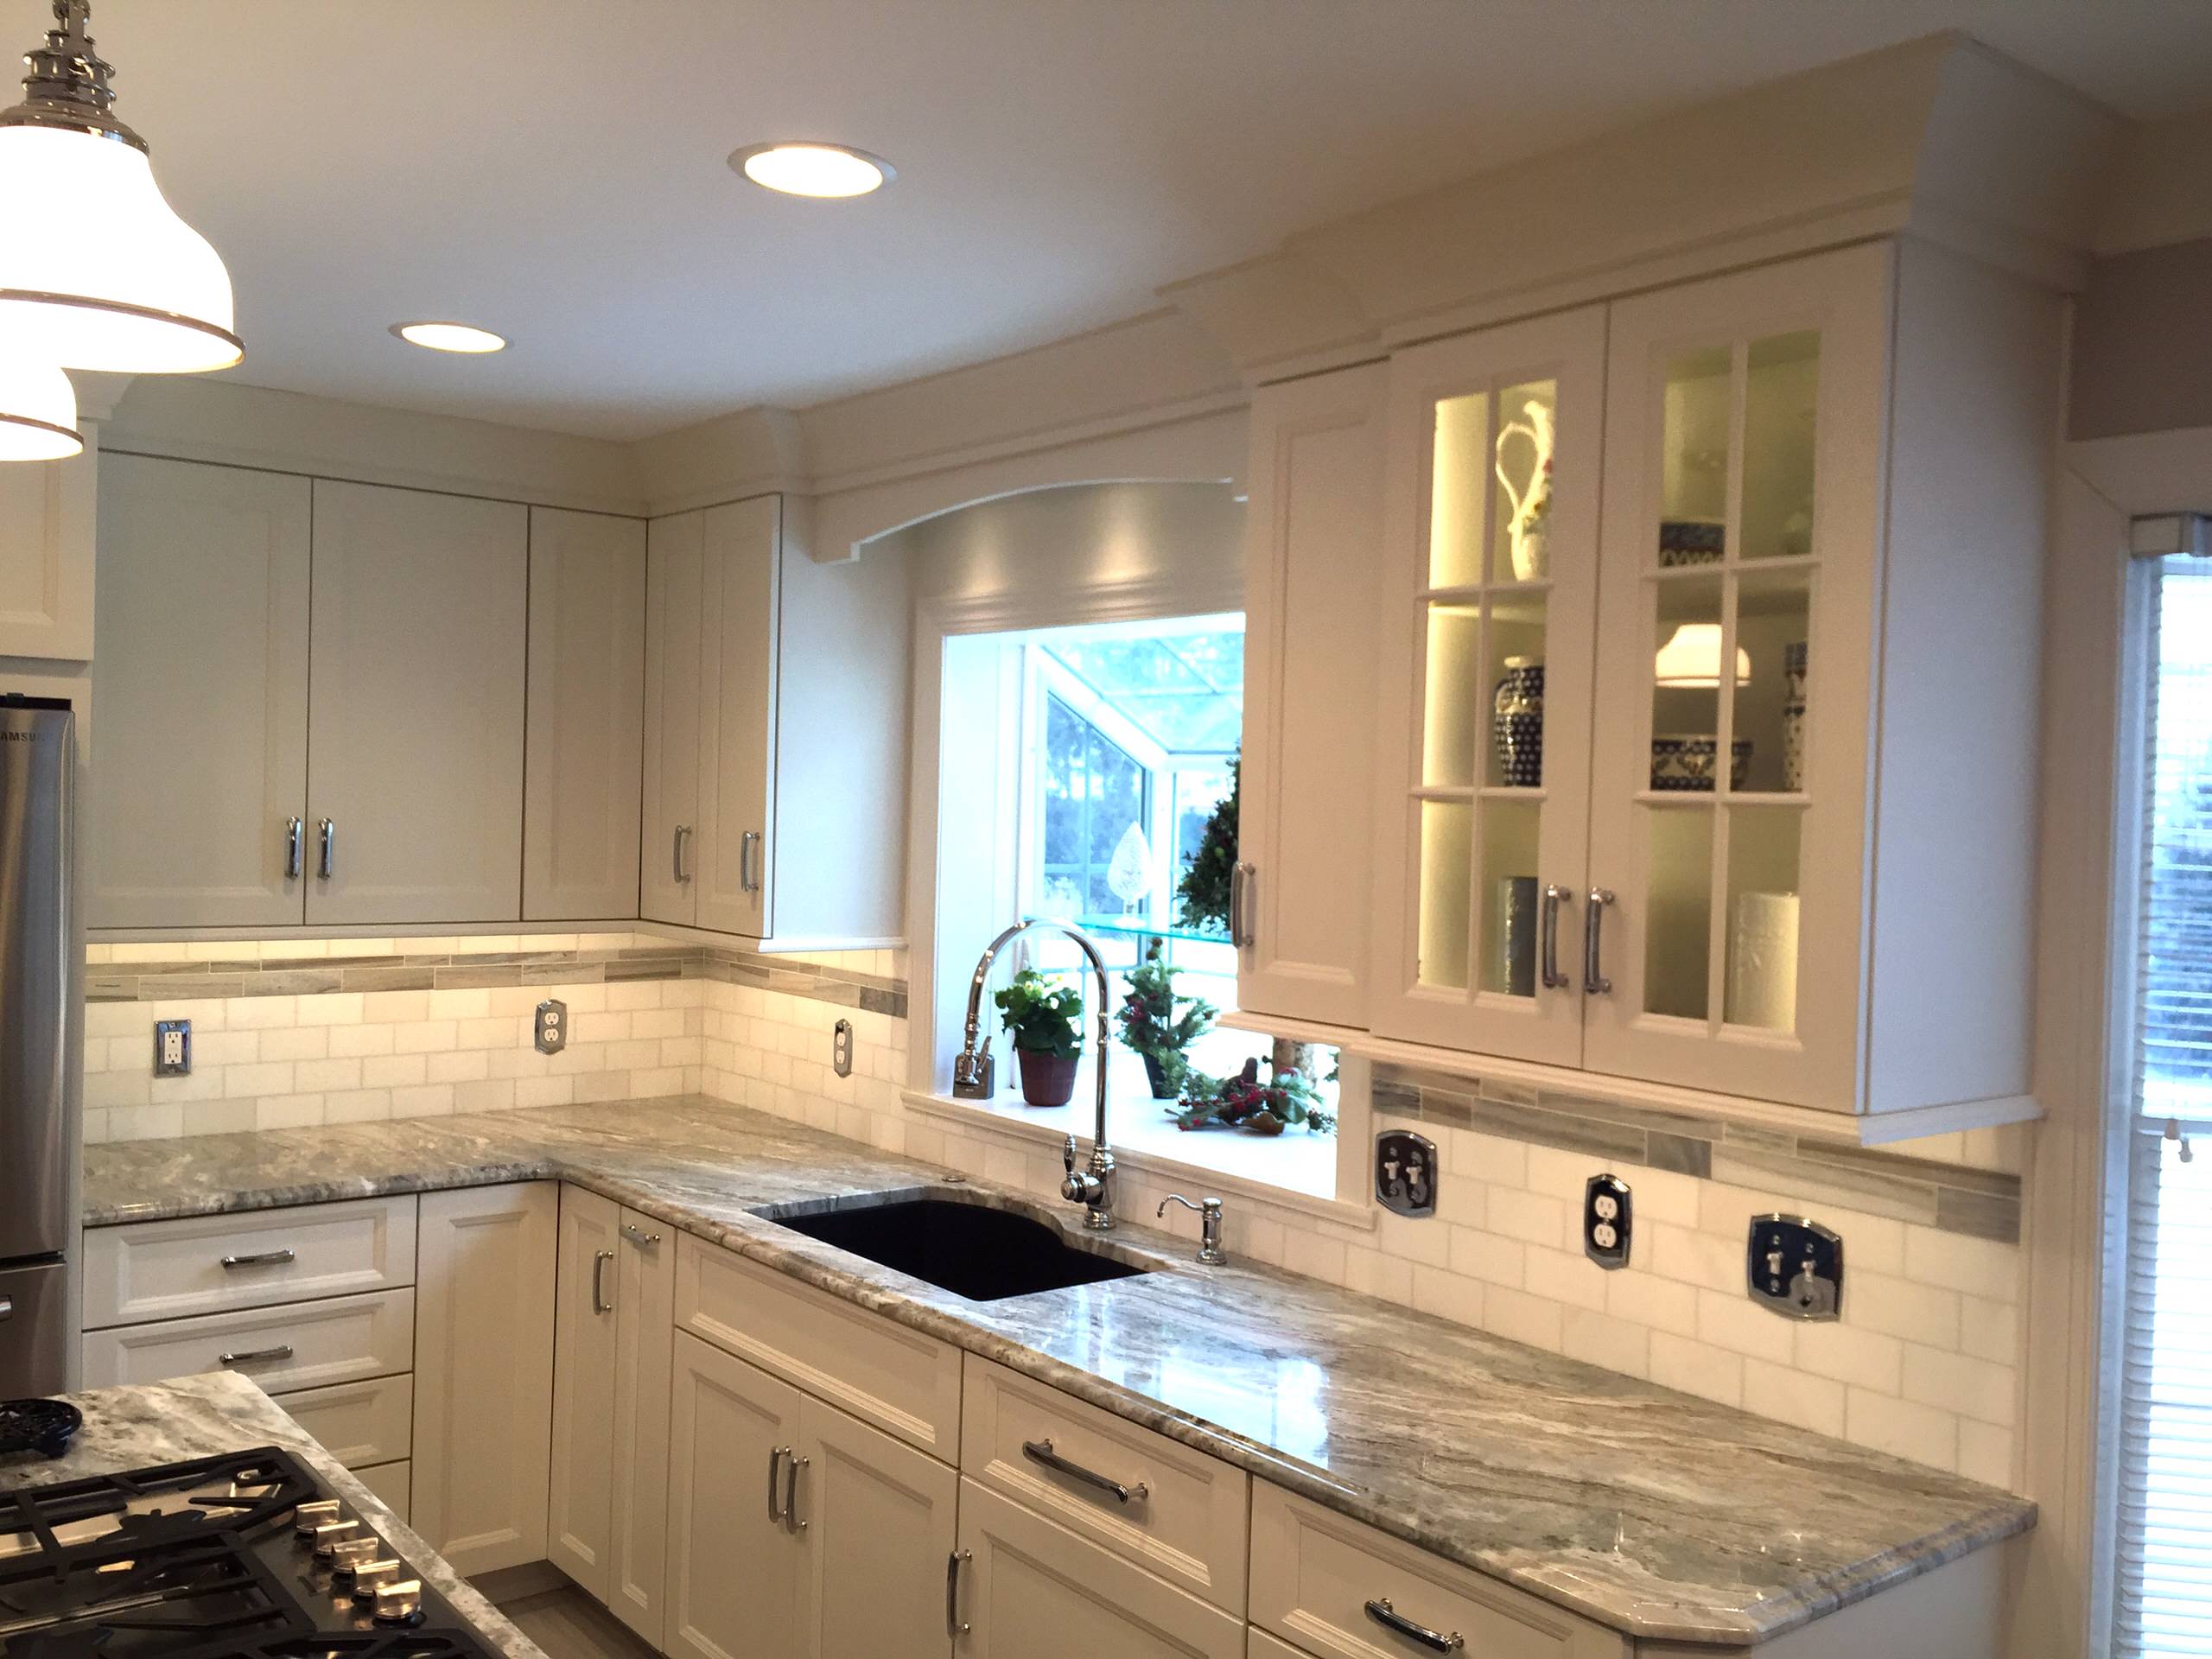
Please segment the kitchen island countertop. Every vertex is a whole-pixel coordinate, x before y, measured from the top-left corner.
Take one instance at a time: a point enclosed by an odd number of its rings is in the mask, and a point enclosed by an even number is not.
[[[1636,1637],[1744,1647],[1765,1640],[2033,1526],[2035,1505],[2003,1491],[1271,1268],[1195,1267],[1185,1241],[1126,1224],[1105,1248],[1154,1270],[1120,1280],[988,1303],[975,1303],[777,1226],[770,1216],[903,1194],[950,1196],[1027,1211],[1096,1249],[1059,1206],[745,1109],[680,1098],[101,1145],[86,1150],[86,1220],[93,1226],[527,1179],[568,1180],[1226,1460],[1280,1486]]]

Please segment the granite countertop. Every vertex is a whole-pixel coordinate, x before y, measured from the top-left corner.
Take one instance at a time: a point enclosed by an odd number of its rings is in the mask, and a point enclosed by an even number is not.
[[[1387,1532],[1635,1637],[1735,1646],[1755,1644],[2035,1524],[2033,1504],[1996,1490],[1270,1268],[1196,1267],[1185,1240],[1126,1223],[1104,1248],[1159,1270],[1120,1281],[977,1304],[779,1227],[760,1211],[790,1214],[861,1197],[931,1192],[1014,1208],[1047,1220],[1090,1249],[1071,1211],[753,1111],[680,1099],[92,1146],[86,1150],[86,1220],[97,1225],[531,1179],[567,1179],[1119,1414]]]
[[[385,1539],[423,1584],[443,1595],[490,1650],[508,1659],[546,1659],[539,1649],[250,1380],[232,1371],[62,1395],[83,1412],[84,1424],[63,1457],[50,1459],[27,1454],[0,1459],[0,1493],[275,1444],[302,1459],[345,1505]]]

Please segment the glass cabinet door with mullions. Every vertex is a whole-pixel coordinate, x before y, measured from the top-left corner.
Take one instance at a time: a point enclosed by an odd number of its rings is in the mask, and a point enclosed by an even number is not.
[[[1586,858],[1592,639],[1597,607],[1599,452],[1603,428],[1604,310],[1590,308],[1407,350],[1393,358],[1381,730],[1376,1029],[1388,1035],[1560,1064],[1577,1064],[1580,1052],[1580,921]]]

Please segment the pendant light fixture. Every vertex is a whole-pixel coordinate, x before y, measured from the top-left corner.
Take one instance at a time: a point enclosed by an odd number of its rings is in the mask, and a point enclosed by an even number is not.
[[[241,359],[229,276],[215,250],[169,207],[153,176],[144,141],[113,115],[110,66],[97,57],[89,32],[89,0],[54,0],[54,27],[26,58],[25,100],[0,114],[0,197],[14,223],[0,245],[0,340],[27,343],[41,359],[70,367],[134,373],[200,372],[227,367]]]
[[[77,408],[73,387],[60,368],[28,358],[20,350],[0,348],[0,461],[34,461],[65,459],[80,453],[84,446],[77,429]]]

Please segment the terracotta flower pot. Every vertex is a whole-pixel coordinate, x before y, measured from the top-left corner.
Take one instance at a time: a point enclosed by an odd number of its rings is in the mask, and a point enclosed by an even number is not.
[[[1028,1105],[1038,1107],[1058,1107],[1068,1104],[1072,1096],[1078,1056],[1062,1057],[1043,1052],[1016,1049],[1023,1098]]]

